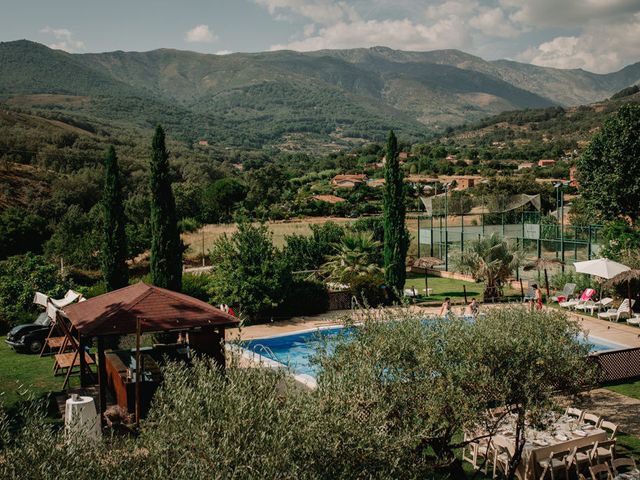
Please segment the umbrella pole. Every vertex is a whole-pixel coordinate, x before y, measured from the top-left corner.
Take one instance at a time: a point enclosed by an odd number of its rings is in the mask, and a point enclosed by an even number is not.
[[[629,318],[631,318],[632,314],[631,292],[631,290],[630,279],[627,283],[628,287],[628,292],[629,312]]]
[[[545,285],[546,285],[547,301],[548,301],[550,295],[549,284],[547,269],[544,269]]]
[[[425,296],[428,296],[428,271],[425,267],[424,273],[425,287]]]

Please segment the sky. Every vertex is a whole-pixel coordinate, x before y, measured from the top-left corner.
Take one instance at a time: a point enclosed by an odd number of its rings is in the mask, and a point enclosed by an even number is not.
[[[458,49],[491,60],[502,58],[558,68],[580,68],[599,73],[615,71],[629,64],[640,61],[640,0],[173,0],[0,0],[0,42],[25,38],[73,53],[113,51],[143,51],[161,48],[173,48],[220,54],[288,49],[301,51],[379,46],[405,50],[422,51],[441,49]]]

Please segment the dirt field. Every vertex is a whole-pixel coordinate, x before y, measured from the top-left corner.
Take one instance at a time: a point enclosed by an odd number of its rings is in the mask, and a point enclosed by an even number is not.
[[[279,247],[283,247],[285,236],[294,234],[309,235],[311,231],[309,226],[312,224],[320,224],[330,221],[341,224],[350,223],[355,219],[332,217],[307,217],[307,218],[284,221],[275,221],[267,223],[273,235],[274,244]],[[188,257],[195,257],[201,254],[203,249],[203,237],[204,239],[204,251],[207,252],[211,247],[214,241],[222,235],[233,233],[236,229],[236,224],[213,224],[205,226],[196,232],[181,235],[183,240],[189,247],[187,254]]]
[[[311,231],[308,225],[315,224],[320,224],[330,221],[341,224],[345,224],[352,223],[356,219],[335,217],[306,217],[306,218],[283,221],[275,221],[267,223],[270,229],[273,233],[274,244],[278,247],[283,247],[285,236],[295,234],[308,235]],[[191,259],[201,256],[203,249],[203,232],[204,234],[204,251],[208,252],[215,240],[225,233],[230,234],[236,230],[235,224],[211,224],[205,226],[196,232],[181,235],[183,240],[189,247],[186,256]],[[416,218],[407,218],[406,223],[411,236],[411,240],[408,255],[417,255],[417,229],[418,223]]]

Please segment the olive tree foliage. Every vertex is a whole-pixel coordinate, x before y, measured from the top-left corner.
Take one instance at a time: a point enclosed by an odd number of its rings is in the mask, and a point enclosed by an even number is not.
[[[598,214],[602,219],[611,220],[620,217],[627,217],[635,224],[640,217],[640,185],[637,179],[640,175],[640,120],[640,105],[629,104],[620,108],[617,115],[610,117],[599,132],[594,135],[589,145],[577,163],[578,173],[582,196],[589,210]]]
[[[525,443],[525,421],[543,429],[549,421],[547,414],[556,404],[558,396],[574,396],[594,385],[597,377],[596,365],[586,361],[590,346],[577,340],[578,336],[582,331],[576,322],[568,319],[564,313],[552,311],[531,311],[525,307],[493,308],[490,314],[476,322],[473,329],[476,343],[476,361],[490,372],[497,385],[495,404],[506,406],[515,423],[515,449],[511,462],[511,479],[515,473],[515,469],[521,458]]]
[[[0,477],[5,478],[90,478],[139,479],[269,478],[302,479],[347,478],[459,478],[463,475],[458,454],[464,443],[461,432],[486,430],[490,436],[498,422],[487,414],[487,408],[508,405],[517,422],[541,422],[545,412],[552,408],[557,394],[572,394],[585,387],[591,375],[586,359],[586,348],[574,338],[579,328],[559,312],[531,312],[523,307],[492,311],[474,324],[457,318],[427,320],[407,309],[358,311],[357,317],[363,324],[320,350],[315,360],[321,368],[316,391],[306,391],[292,385],[291,378],[282,371],[256,368],[238,368],[233,362],[224,375],[210,363],[197,359],[191,367],[174,364],[164,369],[164,380],[138,436],[114,439],[107,434],[96,446],[65,444],[63,435],[30,410],[22,416],[27,424],[17,429],[14,417],[0,416]]]

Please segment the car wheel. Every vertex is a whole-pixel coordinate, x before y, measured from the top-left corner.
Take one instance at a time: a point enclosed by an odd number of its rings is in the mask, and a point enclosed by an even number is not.
[[[43,344],[41,340],[32,340],[29,345],[29,351],[32,353],[39,353],[42,349]]]

